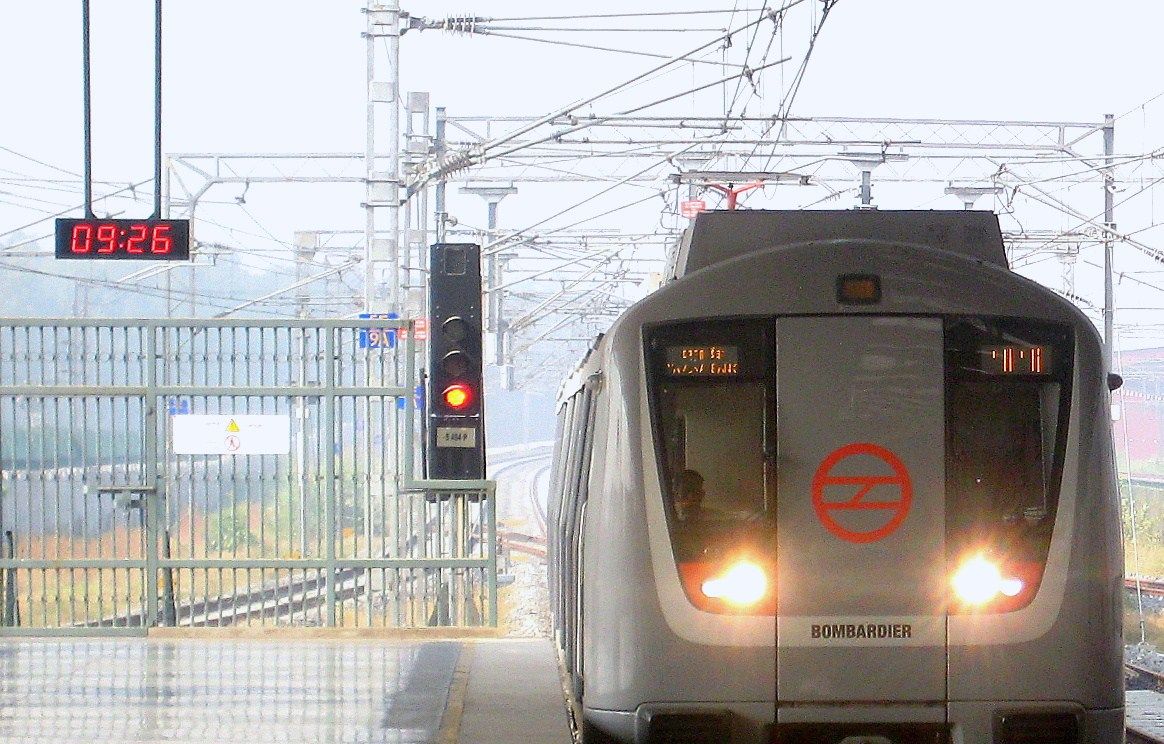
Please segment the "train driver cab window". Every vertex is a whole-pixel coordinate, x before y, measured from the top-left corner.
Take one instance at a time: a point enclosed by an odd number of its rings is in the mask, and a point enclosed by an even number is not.
[[[1073,346],[1068,329],[1052,325],[977,318],[957,318],[946,321],[946,387],[947,555],[953,586],[953,612],[1003,612],[1022,608],[1034,598],[1045,568],[1058,501],[1070,391]]]
[[[736,554],[768,555],[766,543],[774,533],[767,518],[775,503],[768,491],[764,456],[766,429],[770,406],[767,368],[770,364],[765,324],[754,321],[720,321],[667,326],[648,332],[647,349],[656,450],[673,549],[682,572],[696,566],[713,567]]]

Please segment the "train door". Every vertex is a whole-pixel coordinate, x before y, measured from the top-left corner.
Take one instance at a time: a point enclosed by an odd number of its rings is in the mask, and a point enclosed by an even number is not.
[[[940,318],[857,316],[779,318],[776,331],[777,449],[777,721],[783,725],[807,721],[889,721],[934,717],[934,724],[943,721],[946,694],[944,496],[943,328]],[[829,707],[844,700],[846,707]]]

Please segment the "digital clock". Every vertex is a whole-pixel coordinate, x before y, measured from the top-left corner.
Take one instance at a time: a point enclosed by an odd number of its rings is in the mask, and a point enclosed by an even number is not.
[[[80,219],[66,218],[56,220],[55,243],[55,258],[63,259],[190,260],[189,221],[174,219]]]

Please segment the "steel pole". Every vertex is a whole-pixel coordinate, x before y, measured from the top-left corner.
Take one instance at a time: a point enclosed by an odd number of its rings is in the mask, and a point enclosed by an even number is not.
[[[435,242],[439,243],[445,240],[446,223],[448,217],[446,205],[446,191],[447,177],[442,173],[436,184],[435,191]],[[437,107],[435,115],[434,156],[439,162],[443,159],[446,149],[446,107]]]
[[[373,205],[373,180],[375,169],[375,97],[373,87],[375,80],[375,17],[372,12],[374,6],[370,3],[365,10],[367,18],[367,29],[365,33],[366,47],[366,137],[364,157],[366,186],[364,207],[366,213],[364,255],[364,288],[363,307],[365,312],[370,312],[375,293],[375,275],[373,263],[375,234],[376,232],[375,209]]]
[[[155,131],[154,154],[154,207],[153,218],[162,218],[162,67],[162,0],[155,0]]]
[[[1103,132],[1103,141],[1105,161],[1104,182],[1104,220],[1105,224],[1104,243],[1104,360],[1106,369],[1111,372],[1113,363],[1114,313],[1113,264],[1114,204],[1114,176],[1111,169],[1114,151],[1114,116],[1108,113],[1105,117]]]
[[[389,243],[388,268],[388,308],[400,312],[401,279],[400,274],[400,255],[402,244],[399,233],[400,207],[399,189],[400,183],[400,104],[399,100],[400,74],[399,44],[400,40],[400,11],[399,0],[388,0],[385,8],[389,15],[387,34],[387,48],[388,78],[391,92],[389,104],[386,136],[389,186],[388,191],[389,198],[387,228]]]
[[[385,284],[387,310],[399,310],[401,283],[401,243],[399,239],[400,211],[400,70],[399,65],[400,13],[399,1],[376,2],[370,1],[364,10],[368,17],[366,37],[366,82],[367,86],[365,168],[366,192],[364,207],[366,211],[364,262],[364,311],[369,312],[384,310],[377,307],[381,288],[377,282]],[[377,155],[376,103],[387,104],[383,155]],[[387,80],[376,81],[376,44],[378,39],[384,39],[386,48]],[[385,210],[386,222],[383,241],[377,239],[376,210]],[[379,268],[386,269],[386,279],[376,273]]]
[[[82,66],[83,88],[83,178],[84,212],[86,218],[93,218],[92,203],[92,149],[91,126],[91,58],[90,29],[90,0],[82,0]]]

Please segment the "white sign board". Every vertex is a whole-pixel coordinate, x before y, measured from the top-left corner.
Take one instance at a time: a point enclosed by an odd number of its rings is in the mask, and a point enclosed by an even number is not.
[[[290,450],[290,415],[198,415],[188,414],[172,416],[172,447],[175,454],[255,455],[260,454],[288,454]]]
[[[454,447],[457,448],[472,448],[476,446],[475,439],[476,430],[472,427],[437,427],[436,432],[436,446],[440,448]]]

